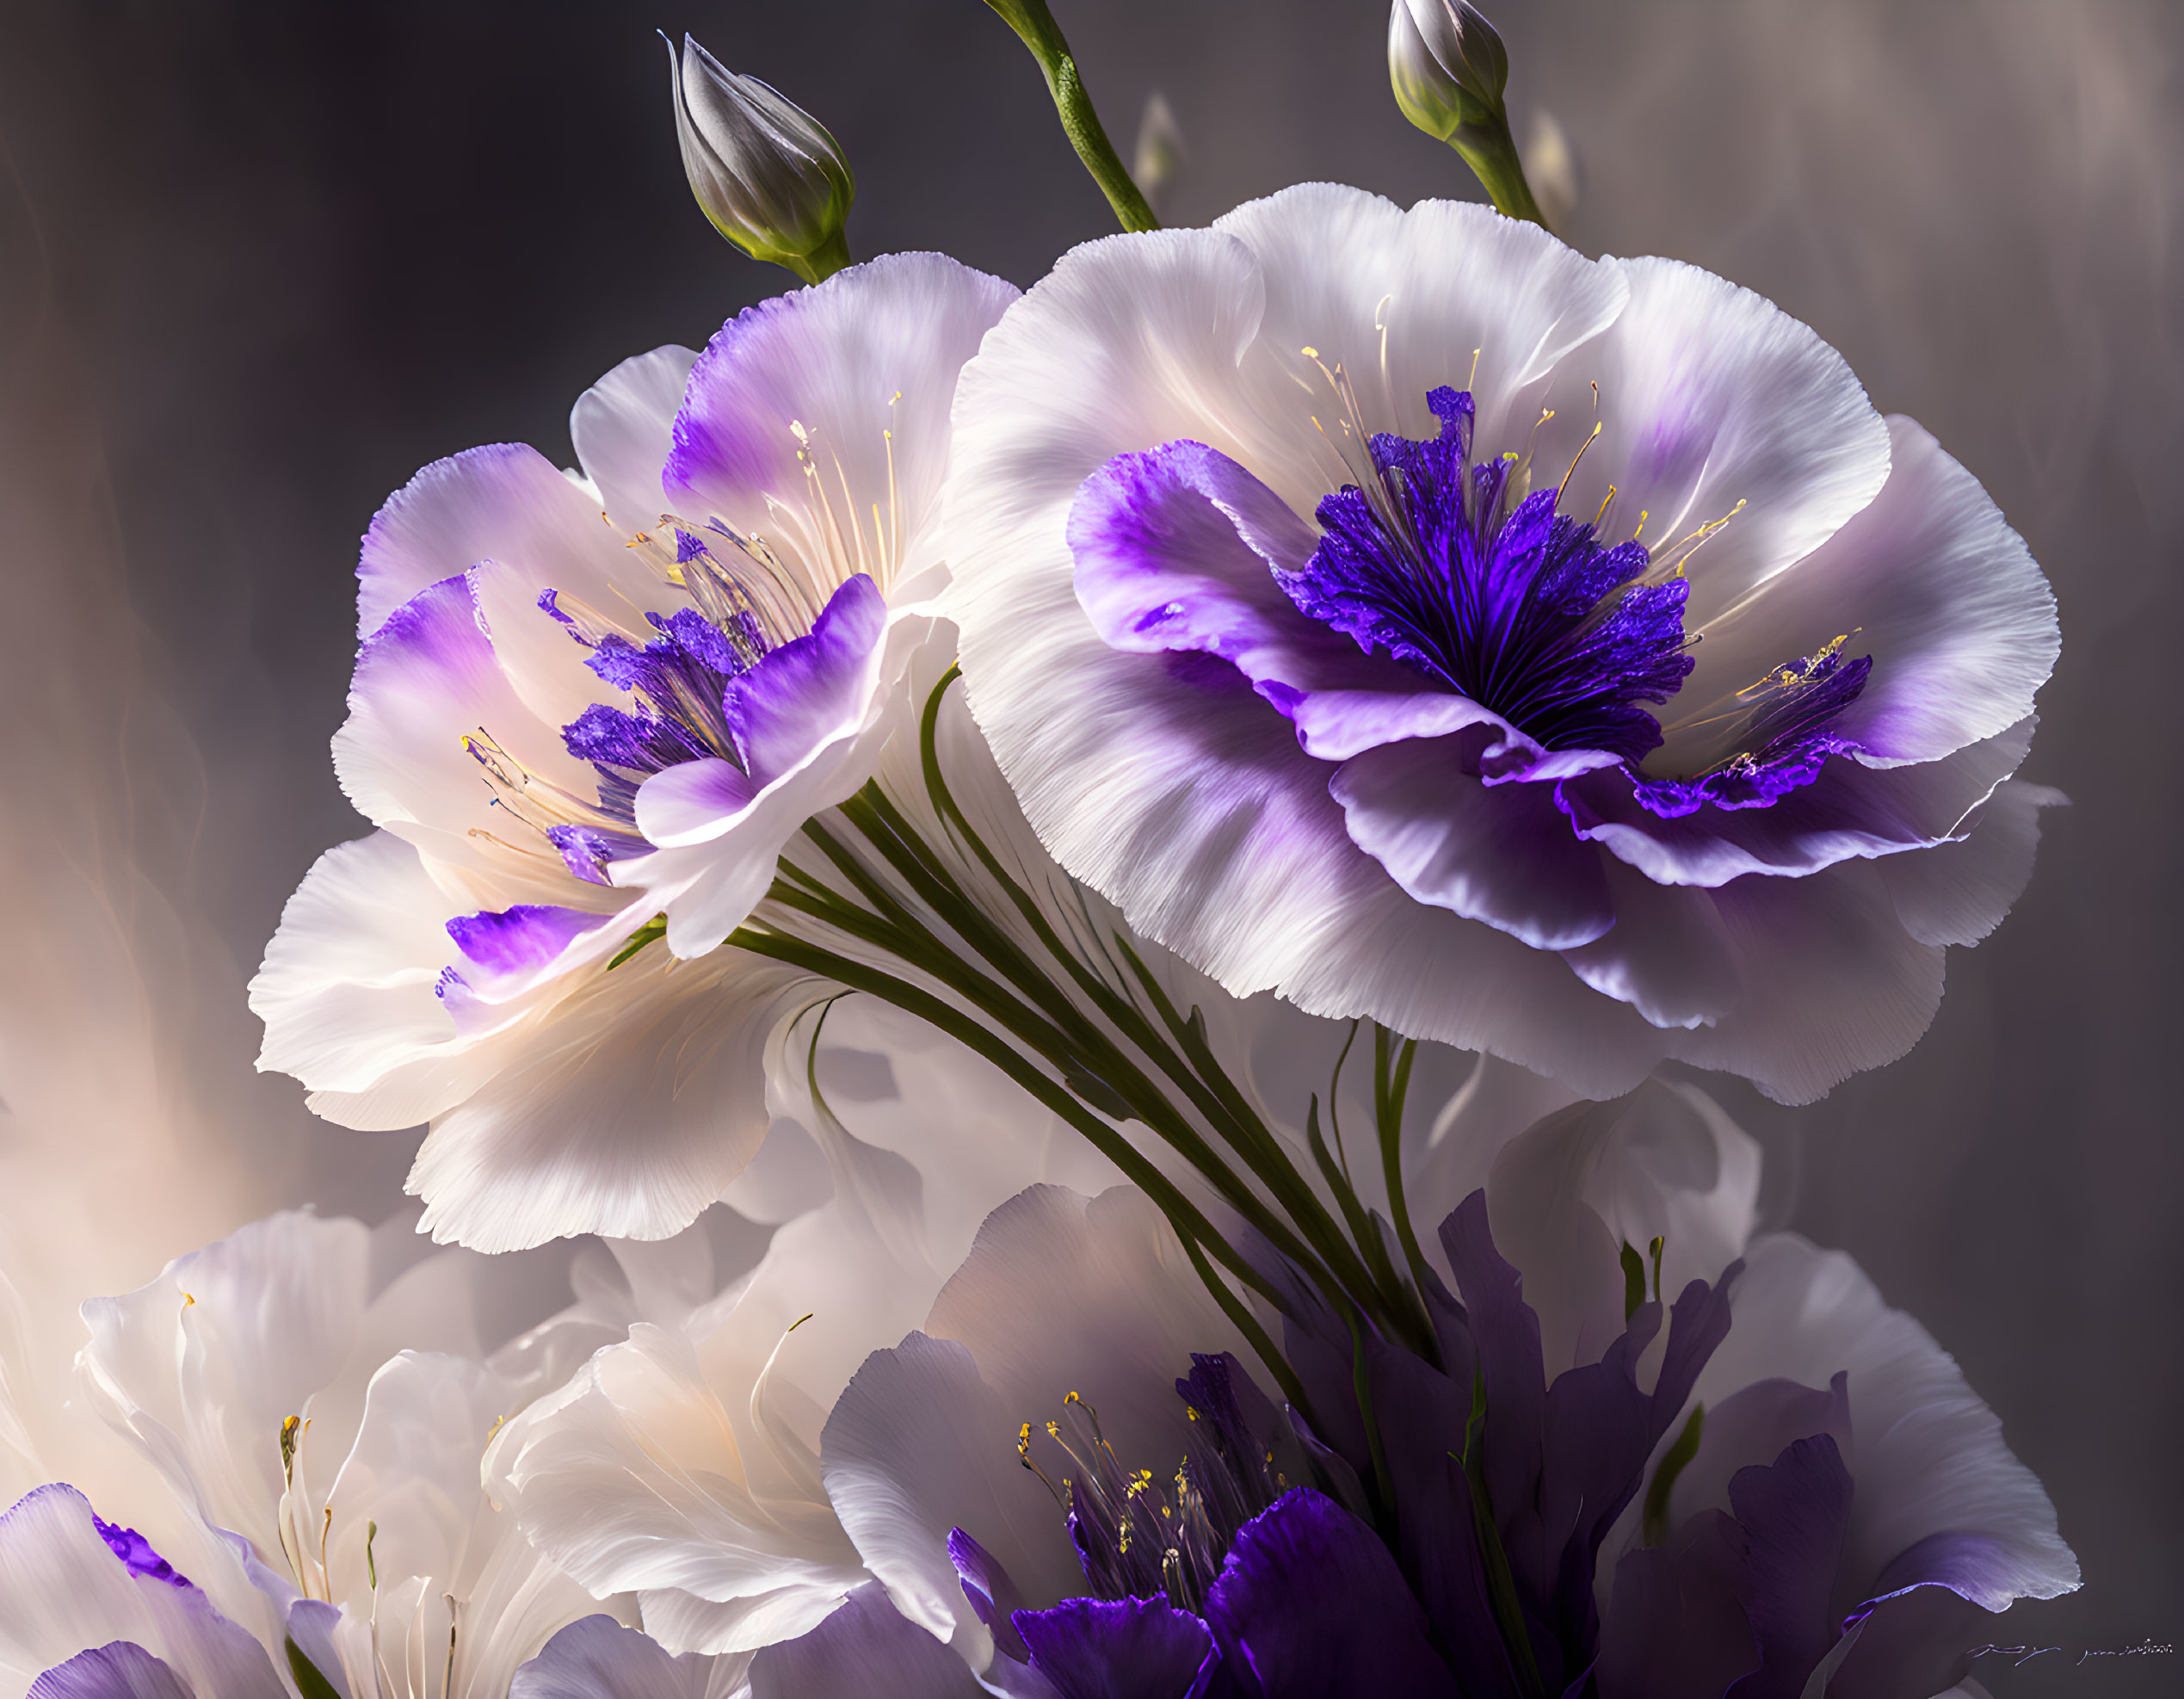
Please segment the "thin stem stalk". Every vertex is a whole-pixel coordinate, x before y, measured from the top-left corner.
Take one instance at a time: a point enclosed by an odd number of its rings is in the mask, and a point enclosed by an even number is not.
[[[987,0],[988,6],[1012,27],[1040,64],[1066,136],[1087,170],[1107,198],[1124,232],[1143,232],[1160,228],[1158,220],[1109,140],[1084,86],[1066,40],[1044,0]]]

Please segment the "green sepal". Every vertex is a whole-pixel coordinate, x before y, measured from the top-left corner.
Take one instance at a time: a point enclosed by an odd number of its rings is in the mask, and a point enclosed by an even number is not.
[[[296,1685],[303,1699],[341,1699],[339,1690],[317,1667],[301,1650],[292,1634],[285,1639],[287,1660]]]

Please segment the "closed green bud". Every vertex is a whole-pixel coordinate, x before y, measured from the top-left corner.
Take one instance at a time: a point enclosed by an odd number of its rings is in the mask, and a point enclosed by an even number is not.
[[[854,176],[836,141],[815,119],[756,77],[731,73],[687,34],[679,61],[669,42],[678,138],[688,181],[700,207],[720,234],[756,259],[781,264],[811,282],[850,263],[842,229],[854,196]]]
[[[1415,126],[1443,142],[1454,142],[1459,132],[1502,119],[1508,66],[1506,49],[1492,24],[1466,0],[1393,0],[1389,27],[1389,56],[1391,85],[1399,107]]]

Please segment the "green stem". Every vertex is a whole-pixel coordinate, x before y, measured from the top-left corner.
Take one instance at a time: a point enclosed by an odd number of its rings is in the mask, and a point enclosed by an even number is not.
[[[1005,988],[970,965],[938,939],[815,819],[803,829],[880,913],[868,913],[825,892],[777,884],[771,899],[783,907],[808,915],[904,961],[959,993],[1012,1035],[1032,1047],[1066,1076],[1058,1088],[1084,1097],[1066,1078],[1078,1070],[1096,1073],[1124,1095],[1117,1108],[1143,1121],[1206,1177],[1220,1195],[1284,1255],[1323,1284],[1333,1278],[1314,1251],[1247,1184],[1100,1034],[1064,1005],[1066,1028],[1011,998]]]
[[[916,1016],[991,1061],[1034,1098],[1078,1131],[1155,1202],[1181,1237],[1203,1245],[1238,1279],[1280,1307],[1282,1292],[1228,1244],[1181,1192],[1124,1138],[1083,1107],[1066,1088],[1050,1079],[1006,1041],[930,992],[879,969],[793,936],[747,924],[731,935],[727,943],[745,952],[795,967],[874,996]]]
[[[1054,101],[1063,128],[1080,159],[1107,199],[1122,228],[1128,232],[1158,229],[1160,224],[1108,139],[1083,83],[1067,43],[1044,0],[987,0],[987,4],[1015,30],[1038,61]]]
[[[1207,1264],[1202,1249],[1187,1235],[1181,1240],[1202,1282],[1282,1388],[1286,1399],[1298,1410],[1315,1431],[1323,1431],[1301,1379],[1275,1346],[1272,1338],[1247,1306]]]
[[[1529,187],[1505,114],[1496,112],[1485,120],[1460,126],[1448,142],[1478,176],[1497,210],[1508,216],[1546,226],[1546,222]]]
[[[945,692],[961,675],[952,664],[929,695],[921,726],[922,760],[929,794],[944,822],[970,849],[1047,950],[1107,1019],[1188,1097],[1212,1128],[1265,1182],[1326,1266],[1307,1257],[1294,1259],[1317,1280],[1331,1270],[1335,1282],[1383,1323],[1402,1314],[1406,1295],[1379,1292],[1354,1249],[1315,1198],[1282,1148],[1220,1068],[1199,1033],[1176,1014],[1156,979],[1125,940],[1119,946],[1170,1033],[1182,1043],[1186,1057],[1178,1057],[1134,1006],[1088,970],[1057,936],[1033,897],[1014,880],[957,805],[939,763],[937,719]],[[1145,1121],[1204,1171],[1205,1167],[1178,1139],[1178,1133],[1196,1139],[1161,1092],[1089,1022],[1082,1027],[1085,1048],[1106,1057],[1107,1077]],[[1001,936],[1005,952],[1039,985],[1050,984]],[[1269,1232],[1268,1237],[1288,1251],[1281,1236]],[[1009,973],[997,956],[988,951],[988,959]],[[905,822],[896,830],[915,841]]]
[[[1388,1031],[1375,1024],[1375,1109],[1385,1183],[1396,1231],[1422,1307],[1428,1290],[1428,1270],[1409,1210],[1402,1169],[1401,1135],[1404,1109],[1416,1041],[1405,1040],[1392,1070],[1389,1066]],[[1434,1336],[1428,1309],[1428,1334]]]

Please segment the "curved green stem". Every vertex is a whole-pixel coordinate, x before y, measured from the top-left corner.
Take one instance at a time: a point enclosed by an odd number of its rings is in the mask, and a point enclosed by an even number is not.
[[[1546,226],[1546,221],[1530,188],[1505,113],[1496,112],[1482,121],[1463,124],[1448,141],[1482,182],[1496,209],[1508,216]]]
[[[1044,73],[1064,133],[1083,164],[1106,196],[1126,232],[1159,229],[1159,222],[1110,142],[1087,93],[1066,41],[1044,0],[985,0],[990,8],[1008,22],[1031,51]]]
[[[1202,1245],[1243,1282],[1280,1307],[1281,1290],[1230,1245],[1189,1200],[1123,1137],[1083,1107],[1066,1088],[1049,1078],[1006,1041],[935,995],[884,971],[793,936],[747,924],[729,936],[730,946],[834,980],[851,989],[870,993],[927,1022],[993,1063],[1038,1101],[1078,1131],[1159,1206],[1180,1235]]]

